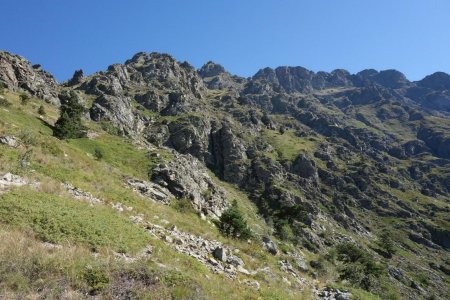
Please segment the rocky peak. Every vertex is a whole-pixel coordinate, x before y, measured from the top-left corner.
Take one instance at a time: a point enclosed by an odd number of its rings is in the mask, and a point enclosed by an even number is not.
[[[287,93],[299,92],[304,93],[309,93],[316,89],[319,90],[329,88],[345,86],[352,86],[353,84],[351,79],[352,77],[348,71],[341,69],[334,70],[333,72],[329,73],[321,71],[316,73],[305,68],[301,67],[279,67],[275,69],[265,68],[260,70],[253,76],[252,80],[263,80],[273,84],[274,86],[282,88]]]
[[[436,72],[432,74],[427,76],[421,80],[417,82],[418,86],[432,89],[441,90],[450,90],[450,75],[446,73],[442,72]]]
[[[406,87],[411,84],[404,74],[398,71],[393,69],[385,70],[379,72],[373,69],[368,69],[357,73],[356,77],[363,81],[367,83],[372,82],[387,88],[392,88],[394,89]]]
[[[69,86],[73,86],[81,83],[83,78],[84,78],[84,73],[82,69],[78,70],[76,70],[73,75],[71,79],[68,81],[67,85]]]
[[[0,81],[6,84],[8,88],[14,91],[25,91],[34,96],[55,104],[59,104],[58,96],[58,85],[54,77],[49,73],[34,65],[35,67],[26,59],[20,56],[9,53],[4,51],[0,51]]]
[[[198,72],[202,78],[207,77],[211,77],[219,75],[226,72],[225,68],[222,65],[214,63],[215,62],[209,61],[200,68]]]

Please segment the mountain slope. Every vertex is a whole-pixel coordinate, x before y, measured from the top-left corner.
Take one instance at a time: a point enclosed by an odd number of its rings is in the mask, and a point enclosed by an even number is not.
[[[447,298],[449,291],[450,131],[448,74],[436,73],[416,82],[409,82],[401,72],[366,70],[353,75],[344,70],[315,73],[300,67],[265,68],[247,80],[230,74],[221,66],[209,61],[198,72],[186,62],[180,63],[167,54],[138,53],[132,59],[87,77],[78,72],[68,83],[44,85],[54,94],[66,90],[74,90],[88,111],[85,122],[89,129],[88,138],[62,142],[50,136],[58,114],[56,106],[33,99],[31,103],[21,105],[16,91],[21,88],[38,97],[45,98],[41,93],[5,80],[7,72],[0,72],[0,79],[9,89],[2,97],[13,105],[3,104],[0,123],[3,140],[15,140],[21,146],[2,145],[2,170],[22,177],[10,180],[1,197],[0,221],[9,226],[6,232],[34,241],[37,253],[43,256],[38,240],[68,247],[90,248],[101,253],[99,261],[111,259],[111,251],[127,253],[128,260],[136,255],[156,270],[135,277],[122,273],[129,268],[114,262],[97,288],[68,279],[70,290],[87,298],[91,294],[127,298],[117,290],[120,284],[144,294],[156,288],[161,298],[217,298],[220,293],[226,298],[303,298],[322,297],[327,293],[350,297],[334,289],[316,290],[328,286],[350,290],[354,298],[369,298],[378,294],[384,299]],[[238,200],[254,234],[250,243],[223,237],[211,222],[218,219],[234,199]],[[15,279],[4,277],[2,289],[12,295],[29,294],[38,288],[26,283],[18,287]],[[34,83],[36,76],[31,69],[15,67],[8,53],[1,53],[2,64],[18,71],[15,76]],[[158,272],[171,272],[171,267],[183,273],[168,281]],[[83,204],[71,204],[76,196],[91,203],[93,211]],[[39,117],[35,112],[42,104],[48,115]],[[358,257],[350,255],[355,244],[362,250]],[[32,220],[22,217],[21,210],[35,215]],[[138,254],[149,245],[153,246],[151,254]],[[159,251],[178,253],[175,260]],[[217,253],[216,248],[225,248],[226,258]],[[30,202],[32,192],[42,201]],[[32,237],[23,234],[22,230],[31,230]],[[105,221],[116,227],[102,228]],[[15,179],[20,187],[10,187]],[[60,217],[56,211],[66,210]],[[27,65],[21,57],[20,66]]]

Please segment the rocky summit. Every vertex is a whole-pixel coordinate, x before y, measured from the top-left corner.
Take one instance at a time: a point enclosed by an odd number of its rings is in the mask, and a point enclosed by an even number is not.
[[[78,69],[70,80],[58,84],[52,75],[18,55],[0,51],[0,216],[2,245],[0,249],[0,298],[11,299],[450,299],[450,75],[439,71],[418,81],[410,81],[398,70],[366,70],[353,74],[341,69],[330,72],[314,72],[301,67],[264,68],[248,79],[234,75],[219,64],[209,61],[197,71],[191,64],[160,53],[138,53],[125,62],[90,75]],[[66,139],[63,134],[80,131]]]

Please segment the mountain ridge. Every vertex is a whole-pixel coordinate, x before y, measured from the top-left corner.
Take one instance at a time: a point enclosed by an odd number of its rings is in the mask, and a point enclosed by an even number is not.
[[[430,295],[444,299],[448,293],[449,236],[450,186],[450,75],[438,72],[411,83],[401,72],[394,70],[366,70],[353,74],[341,69],[330,72],[313,72],[301,67],[264,68],[248,79],[229,74],[221,65],[209,61],[197,71],[188,62],[178,62],[168,54],[139,52],[123,64],[113,64],[106,69],[85,77],[78,70],[71,80],[58,85],[51,75],[35,68],[18,56],[16,63],[4,51],[0,55],[0,78],[12,92],[24,90],[57,106],[54,96],[63,91],[74,91],[87,110],[85,121],[152,150],[157,157],[160,150],[172,153],[165,163],[149,168],[147,182],[141,182],[145,197],[172,197],[181,201],[187,200],[202,218],[219,218],[231,201],[220,185],[230,184],[246,195],[257,208],[257,215],[264,220],[264,228],[273,232],[273,236],[258,232],[255,239],[267,249],[272,249],[271,243],[290,249],[283,252],[270,250],[291,260],[298,256],[290,252],[307,251],[315,258],[309,261],[308,271],[293,271],[294,278],[305,276],[322,277],[320,263],[341,273],[341,261],[326,255],[350,241],[370,253],[372,259],[386,267],[386,273],[363,285],[364,278],[345,278],[352,286],[386,297],[387,286],[408,299],[425,298]],[[385,230],[392,232],[394,246],[401,254],[387,254],[380,244]],[[427,280],[419,282],[413,268],[424,270]],[[207,172],[224,182],[217,185]],[[341,282],[342,277],[335,277],[332,282]],[[296,283],[291,287],[297,289],[302,284]]]

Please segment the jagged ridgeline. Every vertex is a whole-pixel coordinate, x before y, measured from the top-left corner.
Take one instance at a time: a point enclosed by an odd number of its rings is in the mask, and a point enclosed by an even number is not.
[[[0,51],[0,235],[4,245],[0,247],[0,290],[3,298],[16,298],[211,299],[449,299],[450,273],[450,75],[438,72],[413,83],[397,70],[365,70],[355,74],[342,70],[316,73],[300,67],[264,68],[248,79],[232,75],[220,65],[209,61],[199,70],[166,54],[141,52],[125,62],[88,76],[78,69],[72,79],[59,85],[49,73],[19,56]]]

